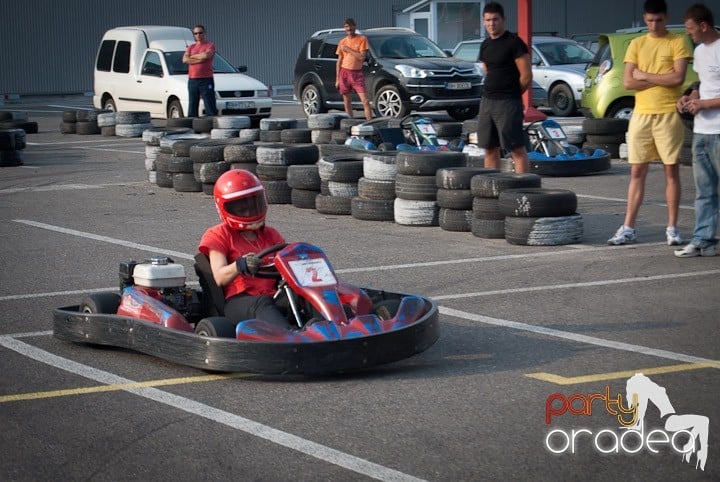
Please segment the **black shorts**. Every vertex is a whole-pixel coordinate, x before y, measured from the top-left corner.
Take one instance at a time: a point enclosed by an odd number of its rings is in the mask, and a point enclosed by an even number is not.
[[[501,147],[506,150],[510,150],[526,145],[523,128],[524,110],[522,99],[492,99],[482,98],[478,119],[478,146],[485,148],[492,148]]]

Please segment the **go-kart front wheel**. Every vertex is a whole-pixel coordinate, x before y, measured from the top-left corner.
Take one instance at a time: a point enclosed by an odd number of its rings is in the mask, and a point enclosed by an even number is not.
[[[236,324],[227,318],[219,316],[217,317],[210,317],[200,320],[196,326],[195,333],[200,336],[226,338],[235,338],[235,332]]]
[[[120,304],[120,296],[116,293],[95,293],[84,298],[79,306],[79,310],[81,313],[94,314],[116,314]]]

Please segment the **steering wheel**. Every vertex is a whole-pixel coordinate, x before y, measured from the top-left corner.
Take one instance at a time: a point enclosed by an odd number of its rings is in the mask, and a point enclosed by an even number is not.
[[[256,277],[265,278],[280,279],[281,276],[276,267],[272,264],[267,266],[261,266],[260,270],[255,274]],[[289,243],[281,243],[268,247],[256,254],[261,258],[277,252],[281,250],[286,247]]]
[[[404,129],[409,130],[412,128],[412,124],[417,120],[422,119],[427,119],[426,117],[418,114],[409,114],[401,119],[400,123],[400,127]]]

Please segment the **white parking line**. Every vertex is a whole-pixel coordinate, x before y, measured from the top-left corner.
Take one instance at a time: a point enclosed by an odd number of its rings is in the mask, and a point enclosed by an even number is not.
[[[147,183],[143,181],[141,182],[130,182],[114,183],[90,185],[84,184],[56,184],[44,186],[39,186],[15,188],[0,189],[0,194],[12,194],[22,192],[35,192],[52,191],[75,190],[80,190],[97,189],[109,187],[144,185]]]
[[[80,147],[71,147],[71,149],[85,150],[89,150],[109,152],[115,152],[135,154],[144,154],[144,151],[135,151],[127,150],[115,149],[96,147],[88,147],[82,146]]]
[[[310,456],[317,459],[378,480],[387,481],[419,481],[424,480],[340,451],[326,446],[199,402],[154,388],[128,388],[124,391],[224,425]],[[107,385],[119,385],[137,383],[135,381],[58,356],[7,336],[0,336],[0,345],[34,360]]]

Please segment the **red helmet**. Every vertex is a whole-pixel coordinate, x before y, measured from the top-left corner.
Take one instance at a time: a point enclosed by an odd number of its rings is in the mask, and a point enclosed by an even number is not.
[[[241,230],[252,230],[260,228],[264,223],[267,210],[267,205],[264,187],[259,179],[251,172],[239,169],[224,172],[217,180],[214,186],[214,199],[218,213],[222,221],[232,229]]]

